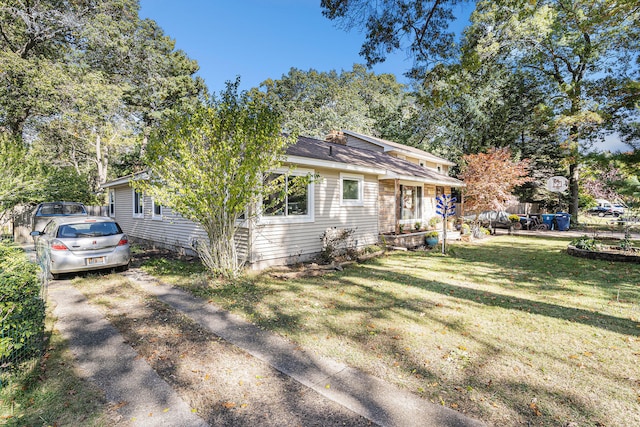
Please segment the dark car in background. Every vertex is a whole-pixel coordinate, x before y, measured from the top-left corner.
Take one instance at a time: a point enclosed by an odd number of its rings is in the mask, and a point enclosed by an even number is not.
[[[61,201],[59,202],[47,202],[41,203],[37,206],[32,219],[32,231],[42,231],[46,225],[52,218],[57,217],[82,216],[87,216],[88,214],[86,207],[82,203],[74,202],[67,202]]]
[[[55,217],[49,221],[43,231],[34,231],[30,233],[36,240],[36,254],[38,262],[47,276],[55,279],[59,274],[64,273],[117,268],[124,270],[128,268],[131,257],[130,248],[127,236],[123,232],[121,228],[112,218],[91,216],[69,216],[67,217]]]

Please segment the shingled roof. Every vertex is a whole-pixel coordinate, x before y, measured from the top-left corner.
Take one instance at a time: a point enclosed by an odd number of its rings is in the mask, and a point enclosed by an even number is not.
[[[373,169],[377,172],[380,179],[395,178],[418,181],[432,184],[456,187],[464,186],[463,182],[455,178],[441,174],[405,160],[381,152],[351,147],[340,144],[323,141],[307,137],[299,137],[296,143],[287,148],[286,155],[291,156],[313,159],[322,161]]]

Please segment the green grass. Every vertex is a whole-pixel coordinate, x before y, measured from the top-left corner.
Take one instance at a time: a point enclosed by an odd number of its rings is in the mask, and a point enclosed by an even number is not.
[[[503,235],[478,243],[455,244],[446,256],[433,252],[400,252],[320,277],[278,281],[265,274],[230,285],[211,281],[207,285],[199,271],[181,275],[169,268],[171,281],[266,328],[286,336],[306,348],[355,366],[421,395],[431,401],[455,408],[491,424],[557,426],[571,421],[581,425],[640,425],[640,380],[637,369],[640,353],[640,265],[608,263],[571,257],[564,252],[569,239],[547,239]],[[148,265],[152,275],[160,271]]]

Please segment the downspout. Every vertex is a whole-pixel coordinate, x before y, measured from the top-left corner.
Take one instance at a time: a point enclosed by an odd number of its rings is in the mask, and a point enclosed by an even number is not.
[[[400,235],[400,227],[401,205],[401,199],[399,179],[396,178],[394,181],[394,185],[395,201],[396,201],[395,206],[395,231],[396,235]]]

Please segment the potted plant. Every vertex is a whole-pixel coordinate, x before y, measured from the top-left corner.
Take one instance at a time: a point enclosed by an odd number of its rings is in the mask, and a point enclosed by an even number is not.
[[[414,225],[415,230],[418,231],[420,230],[422,226],[421,222],[417,221]]]
[[[425,242],[429,247],[433,247],[437,245],[439,240],[439,232],[437,231],[431,231],[425,234]]]

